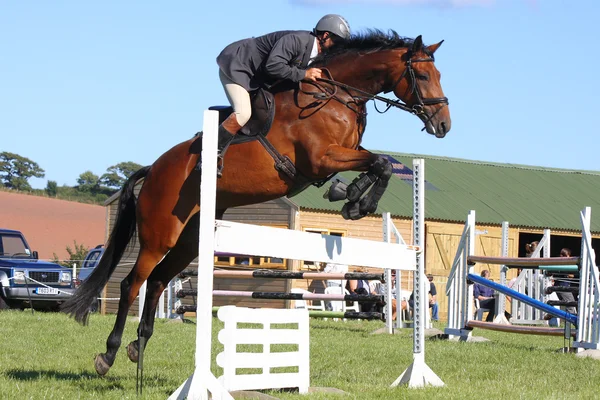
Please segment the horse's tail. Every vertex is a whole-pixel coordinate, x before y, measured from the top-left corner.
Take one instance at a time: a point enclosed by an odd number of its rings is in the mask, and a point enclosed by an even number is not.
[[[98,264],[89,276],[75,292],[73,296],[61,306],[61,310],[70,316],[83,325],[87,324],[91,306],[108,281],[123,255],[130,241],[136,230],[136,199],[134,193],[134,188],[137,181],[147,175],[150,167],[146,166],[134,173],[124,184],[120,195],[116,221],[111,233],[105,250]]]

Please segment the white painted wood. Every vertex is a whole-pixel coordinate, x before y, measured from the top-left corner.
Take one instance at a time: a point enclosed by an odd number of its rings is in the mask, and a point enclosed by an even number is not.
[[[368,267],[392,269],[412,270],[416,269],[416,252],[414,247],[400,244],[381,242],[291,230],[264,226],[260,226],[226,221],[217,221],[216,230],[215,251],[227,253],[300,260],[308,260],[329,263],[345,264]]]
[[[600,274],[597,266],[595,263],[596,258],[595,251],[592,247],[592,238],[590,230],[591,220],[591,207],[586,207],[580,214],[580,219],[583,227],[581,251],[580,257],[581,261],[579,301],[579,324],[576,339],[572,345],[580,350],[587,349],[600,350]]]
[[[223,375],[218,379],[228,391],[240,390],[275,389],[284,388],[298,388],[300,393],[307,393],[309,386],[309,365],[310,361],[309,348],[309,315],[307,309],[253,309],[229,306],[219,308],[218,316],[224,323],[224,329],[219,332],[219,340],[224,346],[224,351],[217,356],[217,364],[223,368]],[[262,353],[254,352],[240,352],[237,346],[241,344],[262,345]],[[275,344],[289,344],[297,347],[297,351],[271,352],[271,346]],[[297,372],[275,372],[271,368],[291,367],[297,368]],[[237,328],[238,323],[257,323],[261,325],[256,328]],[[275,329],[274,324],[293,324],[298,328]],[[237,372],[240,368],[255,369],[261,369],[260,373],[253,372],[248,374]]]
[[[194,374],[168,399],[198,399],[202,400],[215,399],[234,399],[216,379],[210,370],[211,358],[212,306],[213,276],[214,234],[216,199],[218,119],[218,112],[206,110],[204,114],[202,145],[202,163],[200,205],[202,210],[207,210],[200,214],[198,272],[198,295],[195,365]]]

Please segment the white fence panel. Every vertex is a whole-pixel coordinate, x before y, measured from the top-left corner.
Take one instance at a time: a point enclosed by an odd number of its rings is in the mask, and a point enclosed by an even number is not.
[[[223,375],[218,378],[226,390],[230,391],[243,390],[261,390],[265,389],[298,388],[300,393],[307,393],[309,386],[309,316],[306,309],[253,309],[229,306],[219,308],[218,316],[224,323],[224,328],[219,333],[218,339],[224,346],[224,351],[217,355],[217,364],[223,368]],[[262,353],[254,352],[238,352],[237,345],[262,345]],[[297,346],[297,351],[291,351],[271,352],[271,345],[283,345],[287,344]],[[254,329],[246,327],[238,330],[238,323],[254,323],[263,325]],[[273,329],[272,324],[297,324],[297,329],[286,327],[282,329]],[[297,368],[297,372],[276,372],[271,369],[286,367]],[[259,373],[237,373],[239,368],[263,370]]]

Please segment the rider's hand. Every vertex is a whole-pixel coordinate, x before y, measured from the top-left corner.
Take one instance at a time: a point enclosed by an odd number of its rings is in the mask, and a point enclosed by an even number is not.
[[[318,78],[322,78],[322,73],[321,69],[317,68],[308,68],[310,69],[306,70],[305,79],[312,81],[316,81]]]

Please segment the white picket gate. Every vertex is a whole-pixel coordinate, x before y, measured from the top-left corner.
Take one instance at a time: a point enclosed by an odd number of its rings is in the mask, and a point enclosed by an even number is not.
[[[220,307],[218,314],[219,319],[224,322],[224,328],[219,332],[218,339],[224,346],[224,351],[217,355],[216,361],[219,366],[223,368],[223,375],[218,378],[224,388],[229,391],[267,389],[298,388],[300,393],[307,393],[309,386],[309,315],[307,309],[254,309],[232,306]],[[243,352],[238,349],[238,345],[262,345],[262,352]],[[271,346],[293,345],[297,350],[276,351]],[[248,324],[260,324],[260,327],[238,327],[239,323]],[[258,372],[240,373],[238,369],[246,369],[263,370]],[[276,370],[290,367],[298,372],[280,372]],[[280,329],[273,326],[280,324],[294,324]]]

